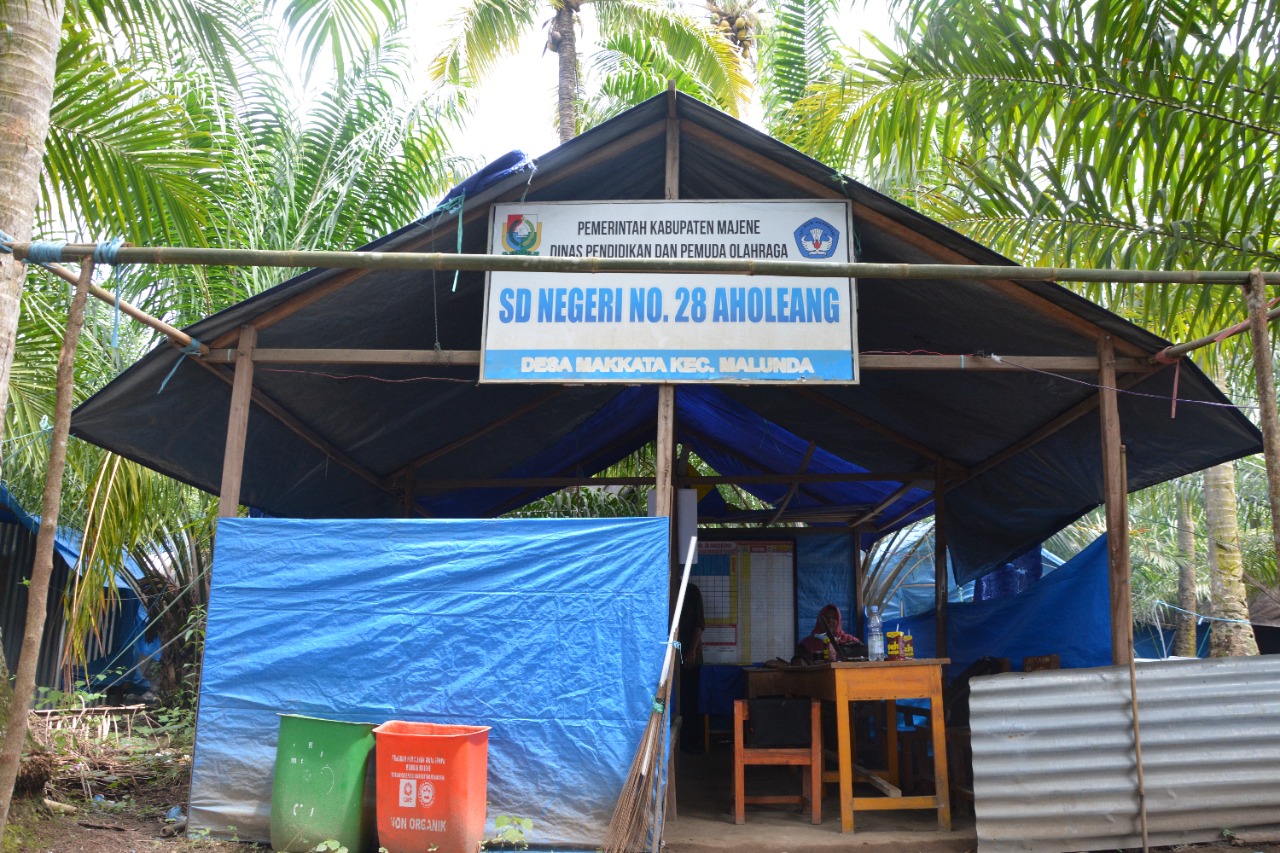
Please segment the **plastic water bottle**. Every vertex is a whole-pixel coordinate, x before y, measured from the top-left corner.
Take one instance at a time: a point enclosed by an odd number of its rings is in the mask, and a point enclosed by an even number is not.
[[[880,661],[885,660],[885,639],[883,629],[882,620],[877,606],[870,606],[869,611],[867,629],[868,659],[874,661]]]

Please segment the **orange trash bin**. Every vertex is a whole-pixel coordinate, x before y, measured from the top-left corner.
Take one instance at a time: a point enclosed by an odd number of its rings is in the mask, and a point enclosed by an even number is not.
[[[475,853],[483,837],[486,814],[488,727],[391,721],[375,728],[377,823],[379,844],[391,853]]]

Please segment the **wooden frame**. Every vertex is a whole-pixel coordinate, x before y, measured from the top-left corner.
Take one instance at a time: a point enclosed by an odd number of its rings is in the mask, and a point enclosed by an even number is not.
[[[810,715],[810,744],[806,747],[758,748],[744,746],[745,724],[750,719],[749,700],[737,699],[734,703],[734,786],[735,824],[745,824],[745,804],[782,804],[803,805],[806,800],[810,803],[811,823],[817,825],[822,822],[823,762],[821,704],[818,700],[811,700]],[[801,795],[745,795],[745,765],[798,766],[809,768],[803,777]]]

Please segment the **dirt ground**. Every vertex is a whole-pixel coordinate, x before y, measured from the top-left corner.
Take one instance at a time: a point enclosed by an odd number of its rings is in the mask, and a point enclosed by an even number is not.
[[[169,806],[148,807],[136,801],[122,808],[81,806],[75,814],[53,814],[36,797],[15,801],[3,842],[3,853],[22,851],[57,853],[142,853],[146,851],[166,851],[170,853],[245,853],[266,848],[209,839],[189,839],[181,836],[167,837],[162,834],[168,823],[163,817]]]
[[[116,813],[99,809],[88,810],[71,815],[52,815],[34,799],[15,801],[11,824],[4,836],[3,853],[21,851],[35,853],[150,853],[251,853],[268,849],[255,845],[213,840],[161,836],[165,821],[141,804]],[[1280,853],[1280,844],[1257,845],[1238,842],[1152,849],[1165,853]],[[919,844],[903,843],[896,848],[901,853],[913,853],[921,848]],[[793,853],[797,848],[789,845],[777,848],[776,853]],[[760,853],[769,853],[762,848],[752,847]]]
[[[141,712],[109,721],[87,714],[35,732],[48,757],[51,776],[42,793],[15,798],[0,848],[0,853],[157,853],[254,853],[267,847],[230,841],[186,837],[167,816],[176,808],[185,809],[189,793],[191,719],[156,717]],[[680,813],[667,825],[665,853],[830,853],[851,849],[864,853],[976,853],[972,817],[957,824],[951,833],[936,832],[930,812],[871,812],[853,838],[842,837],[835,826],[814,827],[780,811],[760,810],[746,827],[735,827],[722,776],[698,778],[696,762],[689,761],[680,773]],[[1280,853],[1280,843],[1251,843],[1246,837],[1226,842],[1152,849],[1167,853]],[[898,826],[910,814],[925,816],[921,826]],[[823,824],[838,822],[838,811],[829,809]],[[702,762],[705,772],[715,775],[713,763]],[[60,804],[63,811],[50,810],[45,800]]]

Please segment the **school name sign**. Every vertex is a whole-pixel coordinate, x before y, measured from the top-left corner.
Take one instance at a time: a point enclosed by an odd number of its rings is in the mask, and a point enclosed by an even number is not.
[[[573,382],[596,383],[699,382],[772,383],[857,382],[855,293],[852,279],[661,273],[561,273],[492,271],[488,276],[481,382]],[[766,259],[825,262],[852,261],[850,205],[836,200],[787,201],[546,202],[498,204],[493,206],[490,252],[496,254],[643,259]]]

